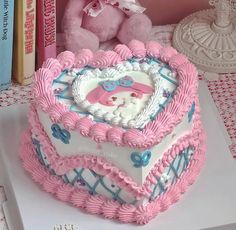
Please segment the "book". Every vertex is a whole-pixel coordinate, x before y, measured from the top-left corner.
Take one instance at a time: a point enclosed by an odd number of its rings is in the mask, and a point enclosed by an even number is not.
[[[27,85],[31,83],[34,75],[35,69],[35,48],[36,40],[35,42],[36,24],[36,0],[16,0],[15,3],[15,11],[14,34],[14,40],[13,63],[13,79],[19,83],[23,85]]]
[[[13,33],[14,11],[14,0],[1,0],[0,3],[0,90],[2,90],[6,89],[11,85],[12,69],[12,60],[13,38]]]
[[[36,22],[37,26],[36,27],[36,43],[37,63],[37,68],[40,68],[45,60],[50,57],[55,58],[56,56],[56,0],[37,0],[36,5],[37,3],[36,10],[37,19]]]

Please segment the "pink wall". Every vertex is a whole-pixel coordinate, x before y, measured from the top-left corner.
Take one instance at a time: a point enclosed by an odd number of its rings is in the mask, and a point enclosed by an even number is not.
[[[154,25],[163,25],[167,24],[176,23],[183,18],[191,13],[205,8],[209,8],[208,0],[139,0],[142,5],[148,9],[144,12],[152,19]]]
[[[189,14],[196,11],[202,9],[207,8],[209,7],[208,0],[139,0],[142,5],[148,9],[144,12],[152,19],[154,25],[163,25],[167,24],[176,23],[183,18]],[[57,26],[59,32],[60,30],[60,20],[63,14],[63,10],[65,7],[67,0],[56,0],[57,4],[57,15],[59,20],[57,20]]]

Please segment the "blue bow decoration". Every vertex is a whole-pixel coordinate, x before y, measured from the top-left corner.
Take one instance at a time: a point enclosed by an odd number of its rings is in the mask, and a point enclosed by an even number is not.
[[[129,76],[125,76],[125,77],[119,79],[115,81],[110,80],[104,81],[99,83],[99,85],[101,85],[105,91],[110,92],[115,90],[117,86],[127,87],[131,87],[134,83],[133,79]]]
[[[53,137],[55,137],[55,138],[60,140],[65,144],[69,144],[69,141],[71,137],[70,133],[66,130],[65,129],[61,129],[59,125],[57,124],[53,124],[51,127]]]
[[[147,151],[142,152],[144,153],[133,152],[131,155],[131,159],[134,164],[133,166],[137,168],[142,167],[144,167],[148,165],[149,163],[149,161],[151,157],[151,151],[147,150]]]
[[[193,115],[195,111],[195,103],[194,101],[189,112],[188,113],[188,122],[192,122],[191,121],[193,117]]]

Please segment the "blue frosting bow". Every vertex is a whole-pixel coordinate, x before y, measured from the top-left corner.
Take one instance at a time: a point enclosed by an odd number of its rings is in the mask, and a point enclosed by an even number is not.
[[[151,151],[147,150],[147,151],[142,152],[144,153],[133,152],[131,155],[131,160],[132,160],[134,164],[133,166],[137,168],[142,167],[144,167],[148,165],[149,163],[149,161],[151,157]]]
[[[60,140],[65,144],[69,144],[69,141],[71,137],[70,133],[66,130],[65,129],[61,129],[59,125],[57,124],[53,124],[51,127],[53,137],[55,137],[55,138]]]
[[[115,81],[110,80],[104,81],[99,83],[99,85],[101,85],[105,91],[109,92],[113,91],[118,87],[116,86],[127,87],[131,87],[134,83],[133,79],[129,76],[125,76],[125,77],[119,79]]]

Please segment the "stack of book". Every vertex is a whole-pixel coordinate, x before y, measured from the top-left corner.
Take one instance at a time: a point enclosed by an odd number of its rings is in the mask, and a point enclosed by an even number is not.
[[[31,83],[34,75],[35,69],[40,67],[45,59],[47,58],[56,56],[56,0],[0,0],[0,90],[6,89],[11,85],[12,79],[22,85],[27,85]]]

